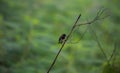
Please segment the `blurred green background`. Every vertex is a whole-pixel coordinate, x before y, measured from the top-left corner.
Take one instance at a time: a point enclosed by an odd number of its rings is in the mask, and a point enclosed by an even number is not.
[[[119,47],[120,42],[118,42],[120,39],[120,0],[0,0],[0,73],[46,73],[51,64],[61,45],[59,44],[58,43],[58,39],[61,34],[64,33],[68,34],[70,30],[78,15],[81,13],[82,15],[80,20],[79,23],[91,20],[94,18],[97,12],[101,7],[103,8],[107,8],[108,10],[107,14],[110,14],[110,17],[107,18],[96,22],[92,24],[92,28],[93,27],[104,50],[107,55],[108,59],[109,58],[114,48],[114,43],[117,42],[117,51],[115,54],[115,65],[117,65],[117,68],[120,69],[120,55],[119,51],[120,45]],[[112,70],[110,69],[112,68],[106,68],[107,66],[104,67],[105,63],[105,58],[96,42],[94,35],[91,31],[91,29],[88,29],[83,38],[79,41],[80,37],[84,34],[84,32],[88,26],[80,26],[82,27],[76,29],[67,43],[60,54],[58,58],[56,63],[51,71],[51,73],[102,73],[104,68]],[[110,71],[112,72],[110,73],[116,73],[114,72]],[[77,40],[77,43],[73,43],[76,42]]]

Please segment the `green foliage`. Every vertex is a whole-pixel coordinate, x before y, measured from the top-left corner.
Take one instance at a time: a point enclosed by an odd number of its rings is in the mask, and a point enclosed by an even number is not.
[[[119,72],[115,72],[115,67],[114,67],[110,65],[106,65],[104,68],[103,73],[117,73]]]
[[[112,45],[115,41],[119,41],[120,37],[119,32],[120,32],[119,27],[119,20],[120,16],[119,5],[119,0],[112,0],[114,1],[110,3],[106,2],[109,0],[99,0],[86,0],[60,0],[62,1],[56,0],[0,0],[0,73],[45,73],[49,67],[59,49],[60,44],[58,44],[58,38],[62,33],[66,33],[67,34],[70,30],[77,16],[78,16],[81,12],[82,16],[79,22],[80,23],[89,20],[93,19],[96,13],[99,8],[99,6],[104,6],[110,9],[109,13],[111,13],[111,17],[102,21],[99,21],[93,24],[94,28],[103,47],[108,57],[109,57],[113,49]],[[51,72],[52,73],[100,73],[101,69],[100,68],[105,59],[100,50],[95,40],[94,39],[94,34],[90,32],[90,29],[87,31],[81,41],[78,41],[86,29],[88,27],[86,26],[82,26],[84,27],[77,28],[74,32],[66,45],[63,49],[54,67]],[[114,73],[116,68],[116,65],[120,65],[119,63],[115,63],[115,65],[111,66],[105,65],[104,68],[103,73],[110,73],[110,72]],[[75,42],[77,41],[79,42],[74,44],[70,42]],[[117,66],[117,70],[120,69],[120,66]],[[117,56],[119,56],[120,55],[117,51]],[[118,70],[117,73],[120,73],[120,71]],[[117,48],[120,48],[119,44]]]
[[[104,68],[102,73],[120,73],[120,68],[119,70],[120,66],[120,60],[118,58],[117,61],[115,61],[110,64],[108,64],[104,65]]]

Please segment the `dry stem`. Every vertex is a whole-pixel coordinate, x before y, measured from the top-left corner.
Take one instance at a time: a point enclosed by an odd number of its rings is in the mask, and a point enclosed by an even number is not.
[[[65,40],[61,46],[61,47],[54,59],[51,65],[47,71],[47,73],[49,73],[54,65],[61,51],[66,43],[70,37],[72,33],[75,28],[75,27],[83,25],[88,25],[94,23],[95,21],[103,19],[107,17],[108,16],[101,17],[102,15],[105,11],[105,9],[100,9],[97,13],[96,17],[92,20],[88,22],[79,24],[77,26],[77,23],[81,16],[81,14],[79,15],[76,21],[73,25],[73,26]],[[103,52],[104,52],[102,48],[101,50]]]

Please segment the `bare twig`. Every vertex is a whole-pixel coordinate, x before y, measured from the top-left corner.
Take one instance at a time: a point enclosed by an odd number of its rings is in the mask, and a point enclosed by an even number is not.
[[[99,10],[98,11],[96,15],[93,19],[93,20],[82,23],[81,23],[75,26],[81,27],[79,26],[84,25],[88,25],[93,23],[99,20],[101,20],[106,18],[111,15],[108,15],[102,16],[107,10],[105,7],[104,9],[102,8]],[[70,42],[70,44],[73,44],[77,43],[83,38],[89,27],[89,25],[87,29],[86,27],[86,29],[80,38],[81,39],[76,42]]]
[[[61,51],[68,40],[73,32],[75,28],[75,27],[83,25],[88,25],[93,23],[98,20],[100,20],[106,18],[106,17],[99,18],[101,17],[101,16],[104,12],[105,11],[101,9],[100,12],[99,10],[96,16],[93,20],[90,21],[85,23],[77,24],[77,23],[81,16],[81,14],[79,15],[77,19],[69,33],[62,45],[60,49],[55,57],[55,58],[52,63],[47,72],[48,73],[50,72],[56,61]],[[106,58],[107,58],[102,48],[101,47],[100,43],[98,42],[100,41],[97,41],[99,46],[100,46],[101,50],[104,54]]]
[[[102,47],[99,41],[96,33],[94,29],[91,27],[91,30],[95,37],[95,39],[99,47],[105,58],[108,64],[109,64],[109,62],[107,56]]]
[[[98,12],[96,17],[98,17],[98,18],[102,16],[102,15],[107,9],[105,7],[104,9],[100,9]]]
[[[114,48],[110,57],[108,61],[110,62],[114,55],[115,55],[117,43],[115,41]]]
[[[78,40],[74,42],[70,42],[70,44],[75,44],[80,42],[83,38],[87,31],[88,31],[89,25],[88,26],[80,37],[80,39],[78,39]],[[68,43],[69,43],[69,42],[68,41]]]
[[[75,26],[78,26],[91,24],[99,20],[107,18],[109,15],[103,16],[102,18],[103,13],[107,10],[105,9],[100,9],[97,13],[97,14],[93,19],[93,20],[83,23],[81,23]]]
[[[71,35],[77,23],[81,16],[81,14],[80,14],[77,19],[72,28],[70,32],[63,43],[60,49],[57,54],[50,67],[47,72],[48,73],[49,73],[52,68],[54,65],[60,53],[67,41]]]

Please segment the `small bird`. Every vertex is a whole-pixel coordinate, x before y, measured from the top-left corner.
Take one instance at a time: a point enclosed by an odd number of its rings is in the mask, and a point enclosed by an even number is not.
[[[59,38],[59,43],[62,44],[66,37],[66,34],[62,34]]]

